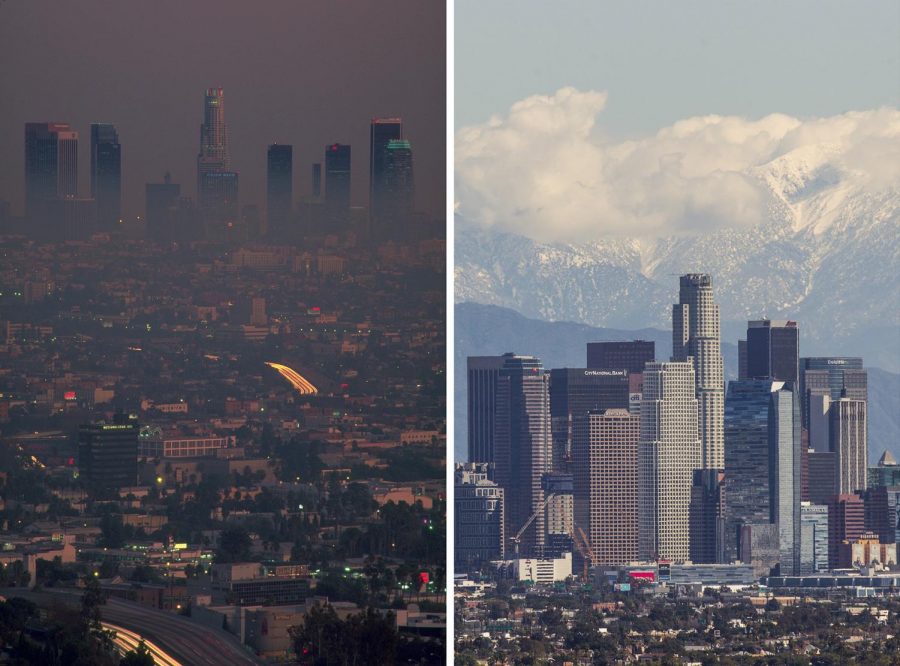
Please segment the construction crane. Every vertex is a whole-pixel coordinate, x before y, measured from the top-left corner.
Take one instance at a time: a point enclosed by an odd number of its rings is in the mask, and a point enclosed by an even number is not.
[[[568,534],[572,541],[575,548],[582,558],[583,564],[582,578],[587,582],[589,566],[596,566],[597,562],[592,546],[582,527],[569,529]],[[535,511],[529,517],[517,533],[510,539],[514,546],[515,560],[519,555],[519,547],[522,536],[535,520],[539,514],[543,512],[552,500],[557,497],[560,493],[548,493]]]
[[[537,517],[541,513],[545,510],[547,506],[558,494],[552,493],[548,493],[533,514],[527,519],[525,523],[515,536],[511,537],[511,540],[514,545],[514,552],[516,559],[518,559],[520,542],[523,534],[527,530]]]

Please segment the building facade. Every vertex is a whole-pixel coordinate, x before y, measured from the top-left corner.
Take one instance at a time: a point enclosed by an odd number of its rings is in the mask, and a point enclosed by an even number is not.
[[[643,373],[645,363],[655,362],[655,343],[651,341],[636,340],[632,341],[610,341],[587,343],[587,365],[588,369],[627,370],[629,374],[638,374]]]
[[[640,418],[626,409],[616,408],[587,412],[575,418],[573,445],[574,516],[576,527],[582,529],[588,537],[596,562],[606,564],[623,564],[636,560],[638,555],[638,450],[640,438]]]
[[[266,215],[268,236],[278,239],[285,239],[290,237],[289,228],[292,216],[293,206],[293,149],[291,145],[281,144],[271,144],[267,150],[267,204]]]
[[[719,306],[714,302],[711,276],[707,274],[688,274],[680,277],[679,302],[673,305],[673,360],[683,362],[691,360],[694,368],[698,406],[698,421],[702,447],[702,468],[724,469],[724,379],[723,360],[721,355]]]
[[[504,490],[491,480],[492,466],[487,463],[456,464],[455,472],[454,519],[454,550],[455,570],[462,572],[472,570],[482,563],[501,559],[505,557],[504,508]]]
[[[638,498],[639,558],[648,560],[665,559],[684,560],[690,557],[689,538],[690,497],[694,471],[703,467],[702,447],[698,427],[698,404],[693,364],[689,362],[650,363],[645,367],[640,416],[640,437],[638,453]]]
[[[121,168],[121,147],[115,126],[108,123],[93,123],[91,127],[91,195],[96,203],[99,230],[108,232],[118,228],[121,217],[121,197],[122,191]]]

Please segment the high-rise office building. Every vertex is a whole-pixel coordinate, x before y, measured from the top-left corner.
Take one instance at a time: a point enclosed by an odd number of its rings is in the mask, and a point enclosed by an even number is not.
[[[738,379],[742,380],[744,379],[748,379],[748,361],[747,356],[748,352],[746,340],[738,340],[737,346],[738,348]]]
[[[224,223],[234,224],[238,219],[239,211],[239,173],[226,171],[206,172],[202,176],[200,185],[201,211],[207,222]],[[206,229],[209,234],[210,229]]]
[[[781,573],[792,574],[798,571],[800,552],[801,457],[800,412],[798,396],[789,383],[769,380],[740,380],[730,382],[725,407],[725,444],[726,560],[732,560],[741,557],[759,561],[759,556],[740,541],[745,525],[758,530],[756,526],[773,525],[777,530],[777,548],[773,554],[780,566]]]
[[[91,127],[91,196],[96,202],[99,230],[106,231],[116,229],[121,218],[121,148],[117,132],[114,125],[106,123],[93,123]]]
[[[748,321],[746,348],[746,377],[752,379],[770,379],[797,384],[799,369],[799,327],[795,321],[781,320],[766,320]]]
[[[900,466],[890,451],[885,450],[875,467],[868,467],[868,471],[867,488],[873,488],[880,486],[900,486]]]
[[[724,471],[713,469],[699,469],[694,471],[693,485],[691,489],[689,538],[690,546],[690,558],[692,562],[704,564],[724,563],[725,523],[725,498]]]
[[[855,400],[847,398],[843,398],[831,402],[829,409],[829,422],[830,450],[835,453],[837,494],[861,493],[867,486],[867,466],[868,458],[867,435],[867,404],[865,400]]]
[[[855,494],[841,494],[833,497],[828,506],[829,526],[829,568],[835,568],[839,566],[839,547],[843,542],[858,539],[865,531],[865,510],[864,503],[860,496]]]
[[[181,230],[177,224],[178,218],[177,212],[181,195],[180,184],[172,183],[170,174],[166,172],[163,183],[146,183],[145,188],[145,218],[148,237],[158,242],[166,242],[179,239]]]
[[[828,504],[837,493],[836,472],[837,466],[835,453],[830,451],[818,451],[810,450],[807,457],[808,461],[808,500],[815,504]]]
[[[680,277],[679,303],[673,305],[673,360],[682,362],[692,358],[695,375],[700,437],[703,445],[702,468],[724,469],[724,379],[723,362],[720,349],[720,325],[719,306],[713,301],[712,276],[705,274],[688,274]]]
[[[655,362],[655,343],[651,341],[636,340],[632,341],[608,341],[587,343],[587,368],[592,369],[626,369],[630,375],[643,373],[645,363]]]
[[[77,178],[78,174],[77,161],[78,135],[67,123],[38,122],[25,124],[25,213],[27,218],[38,223],[45,223],[48,213],[47,203],[63,198],[73,198],[77,196]]]
[[[597,562],[605,564],[624,564],[635,560],[638,555],[638,486],[637,459],[640,436],[640,419],[626,409],[607,409],[580,414],[575,420],[573,444],[574,515],[576,527],[581,528],[587,535]]]
[[[112,424],[102,422],[80,426],[78,433],[78,464],[80,473],[94,489],[110,491],[137,484],[137,463],[139,426],[122,415],[117,415]]]
[[[401,240],[411,236],[410,224],[414,201],[414,182],[413,155],[410,143],[404,139],[391,139],[385,148],[384,165],[384,215],[390,225],[385,230],[386,237],[392,240]]]
[[[545,531],[545,540],[541,555],[546,558],[557,558],[573,551],[574,517],[574,482],[571,474],[553,471],[545,473],[542,478],[542,488],[548,500],[544,511]]]
[[[473,568],[484,562],[503,558],[505,553],[504,521],[504,490],[491,480],[492,466],[487,463],[457,463],[455,469],[454,520],[454,557],[456,570],[463,572]]]
[[[228,134],[224,111],[224,94],[222,88],[207,88],[204,100],[204,120],[200,129],[200,150],[197,160],[197,179],[198,205],[202,211],[214,210],[220,201],[209,201],[207,197],[214,196],[215,190],[206,176],[210,174],[230,172],[231,168]]]
[[[815,395],[827,395],[833,400],[848,398],[859,400],[867,400],[867,372],[863,366],[863,359],[859,357],[806,357],[800,359],[799,370],[800,391],[803,397],[802,408],[804,428],[809,428],[811,397]]]
[[[877,534],[881,543],[900,543],[900,486],[896,485],[888,486],[880,485],[868,488],[863,495],[865,510],[865,523],[866,529]]]
[[[345,229],[349,222],[349,216],[351,197],[351,146],[337,143],[325,147],[325,202],[331,231]]]
[[[290,237],[290,225],[293,207],[293,154],[291,145],[273,144],[268,147],[267,154],[267,208],[266,215],[268,236],[282,240]]]
[[[628,371],[621,369],[609,370],[578,368],[579,369],[563,368],[550,370],[550,406],[553,449],[553,468],[557,470],[567,470],[571,457],[573,426],[575,419],[585,416],[589,410],[604,411],[608,409],[629,409],[629,380]]]
[[[389,218],[388,202],[390,198],[387,182],[388,147],[391,141],[403,139],[403,126],[401,118],[373,118],[370,125],[370,166],[369,170],[370,184],[370,199],[369,203],[374,237],[379,240],[390,237],[394,234],[390,226],[392,222]]]
[[[468,458],[469,462],[492,462],[494,458],[494,439],[496,412],[497,385],[499,378],[499,373],[504,361],[503,356],[491,356],[487,357],[467,357],[467,400]]]
[[[829,562],[828,555],[829,533],[828,506],[803,501],[801,505],[801,545],[800,568],[799,574],[803,575],[827,571]]]
[[[654,362],[645,366],[640,417],[640,439],[638,455],[638,486],[639,558],[644,559],[688,559],[690,554],[689,543],[689,520],[691,491],[694,471],[703,467],[702,447],[698,430],[698,404],[693,364],[689,362]]]
[[[551,470],[551,448],[549,402],[549,376],[545,373],[540,358],[509,353],[503,355],[503,363],[499,371],[496,390],[496,405],[493,450],[493,461],[495,465],[495,481],[505,490],[507,537],[515,537],[532,515],[537,514],[530,526],[520,537],[523,553],[541,553],[545,538],[545,522],[542,506],[544,498],[543,476]]]
[[[322,163],[313,163],[311,170],[311,196],[317,199],[321,197],[322,173]]]

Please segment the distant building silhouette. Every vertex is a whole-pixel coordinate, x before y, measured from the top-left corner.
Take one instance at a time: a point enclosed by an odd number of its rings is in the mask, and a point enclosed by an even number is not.
[[[93,123],[91,127],[91,194],[97,204],[98,229],[102,231],[110,231],[118,228],[121,217],[122,180],[121,175],[121,148],[117,132],[114,125],[106,123]]]
[[[373,118],[370,125],[370,166],[369,170],[370,186],[370,216],[372,220],[372,233],[374,238],[379,240],[391,237],[392,233],[390,226],[393,222],[390,218],[389,192],[387,171],[388,157],[388,147],[391,141],[403,139],[403,123],[401,118]]]
[[[351,197],[351,146],[338,143],[327,145],[325,152],[325,200],[328,219],[329,231],[338,231],[343,230],[348,226]]]
[[[273,144],[268,147],[267,156],[267,207],[266,214],[268,235],[274,238],[284,239],[290,236],[290,226],[293,209],[293,153],[291,145],[285,145]]]

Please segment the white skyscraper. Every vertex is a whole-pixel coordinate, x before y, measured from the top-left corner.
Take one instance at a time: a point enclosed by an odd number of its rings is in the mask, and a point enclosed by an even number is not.
[[[720,344],[720,321],[719,306],[713,301],[712,278],[706,274],[688,274],[680,277],[679,303],[673,305],[673,360],[678,361],[692,360],[695,374],[700,436],[702,443],[702,468],[724,469],[724,375]]]
[[[689,559],[689,513],[694,470],[702,467],[701,442],[698,431],[698,402],[695,392],[695,377],[693,363],[685,362],[648,363],[644,370],[641,409],[640,442],[638,452],[638,496],[639,558],[649,560],[660,558]]]

